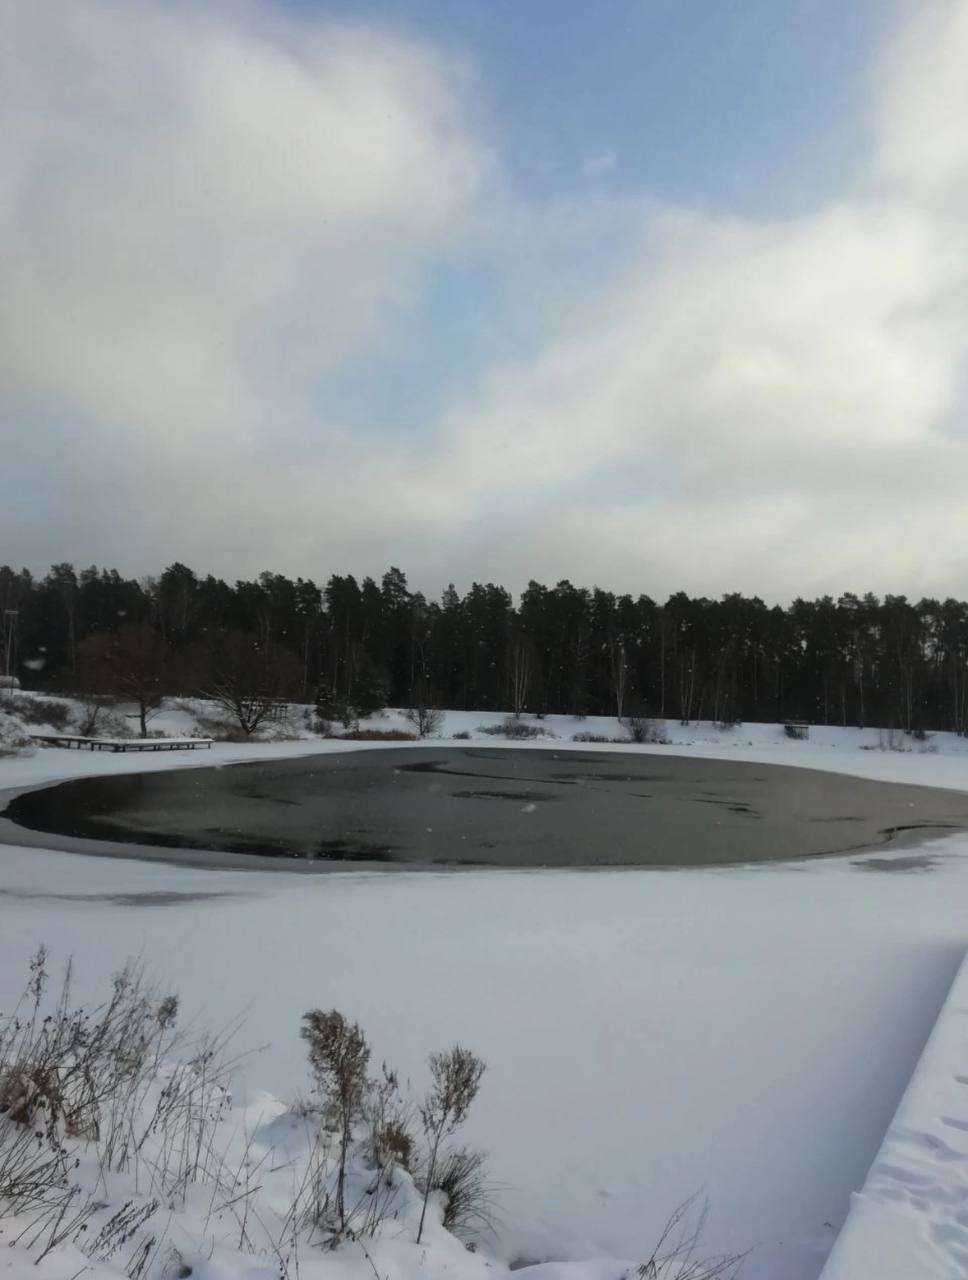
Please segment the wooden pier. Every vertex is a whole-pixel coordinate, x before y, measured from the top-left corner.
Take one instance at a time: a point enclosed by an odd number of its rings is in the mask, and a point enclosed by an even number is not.
[[[48,746],[117,752],[130,752],[188,750],[211,748],[214,739],[208,738],[158,738],[138,739],[98,738],[80,735],[62,734],[34,734],[30,735],[33,741]]]

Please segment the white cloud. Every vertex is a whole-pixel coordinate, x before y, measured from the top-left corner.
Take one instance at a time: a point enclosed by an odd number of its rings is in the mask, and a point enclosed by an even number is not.
[[[880,126],[874,169],[879,177],[898,183],[899,189],[928,200],[954,194],[963,199],[968,195],[968,152],[964,124],[968,114],[968,77],[965,73],[965,58],[968,47],[968,8],[962,0],[922,0],[912,8],[912,19],[889,50],[877,79]]]
[[[959,423],[965,409],[964,363],[968,341],[968,186],[968,135],[954,123],[964,121],[968,80],[956,73],[968,60],[968,3],[941,4],[900,34],[888,56],[890,90],[881,97],[872,159],[849,193],[810,214],[778,223],[720,217],[671,208],[652,216],[648,249],[625,264],[620,278],[531,363],[494,372],[477,405],[456,407],[446,424],[447,470],[486,516],[467,537],[472,556],[513,578],[521,547],[530,548],[525,573],[604,580],[614,586],[663,592],[683,584],[712,594],[737,586],[782,598],[806,589],[964,590],[968,513],[960,492],[968,451]],[[510,491],[535,508],[530,529],[522,519],[512,548],[485,526],[488,507]],[[936,148],[914,146],[910,118],[944,133]]]
[[[898,35],[872,79],[873,135],[869,160],[838,199],[789,221],[762,221],[598,196],[536,209],[510,196],[479,124],[474,74],[431,47],[378,29],[284,18],[270,8],[139,0],[77,0],[69,6],[7,0],[9,37],[0,52],[0,270],[0,440],[24,457],[25,432],[53,422],[76,437],[46,462],[60,492],[4,533],[4,557],[36,563],[71,555],[150,570],[176,557],[231,575],[266,567],[313,575],[400,563],[427,589],[477,576],[520,584],[531,575],[593,581],[628,590],[758,591],[772,597],[845,588],[964,593],[968,516],[959,491],[968,455],[961,428],[968,319],[968,100],[968,0],[926,2]],[[426,269],[470,242],[507,294],[546,287],[531,355],[488,370],[423,433],[403,433],[391,419],[364,439],[324,413],[318,387],[325,374],[380,350],[390,325],[403,326]],[[601,245],[619,229],[626,249],[607,283],[595,279]]]
[[[208,523],[218,476],[232,475],[219,504],[230,523],[257,508],[279,435],[309,438],[314,479],[353,477],[353,445],[313,402],[319,376],[378,340],[386,315],[407,302],[427,262],[460,241],[492,161],[466,121],[474,89],[464,69],[443,60],[431,48],[376,30],[335,24],[289,23],[266,8],[140,1],[83,0],[67,5],[8,0],[0,72],[0,111],[5,121],[0,156],[0,268],[0,373],[5,443],[15,449],[37,419],[75,424],[78,460],[104,450],[106,470],[122,469],[151,517],[165,479],[163,506],[195,510],[198,556],[223,524]],[[89,502],[111,500],[95,476],[78,476]],[[285,558],[278,541],[266,553]]]
[[[790,225],[725,224],[670,214],[664,219],[660,248],[535,364],[492,375],[492,389],[474,417],[460,410],[451,422],[456,465],[477,488],[508,484],[526,488],[570,479],[621,456],[661,452],[680,457],[687,443],[702,451],[683,458],[688,466],[758,448],[768,457],[862,442],[874,447],[915,438],[953,404],[956,371],[951,349],[960,336],[957,310],[943,304],[962,261],[936,238],[931,222],[916,211],[883,205],[840,206]]]

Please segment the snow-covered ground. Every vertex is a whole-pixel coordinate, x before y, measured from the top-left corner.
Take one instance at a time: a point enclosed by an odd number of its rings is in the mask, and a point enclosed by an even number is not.
[[[198,1012],[217,1025],[244,1011],[246,1042],[266,1047],[246,1065],[243,1085],[289,1098],[306,1087],[298,1018],[307,1008],[337,1006],[368,1029],[376,1053],[421,1082],[425,1052],[460,1040],[485,1056],[489,1069],[466,1136],[489,1151],[491,1176],[502,1189],[496,1254],[507,1259],[642,1258],[674,1205],[700,1188],[710,1197],[707,1245],[714,1252],[755,1249],[742,1271],[747,1280],[815,1280],[887,1129],[964,954],[968,932],[968,839],[958,836],[927,845],[923,862],[903,854],[712,870],[628,871],[338,873],[306,880],[281,873],[204,871],[15,848],[0,849],[0,1009],[20,987],[27,955],[45,938],[58,958],[76,956],[81,986],[95,987],[130,954],[138,954]],[[963,788],[968,778],[968,744],[947,734],[892,752],[877,731],[812,729],[810,742],[790,742],[780,726],[669,727],[675,746],[631,748],[801,765],[875,778]],[[131,757],[56,751],[0,761],[0,790],[90,773],[184,767],[368,746],[308,740],[274,744],[218,745],[209,753]],[[619,734],[616,722],[549,717],[541,725],[559,736],[530,745],[587,751],[618,749],[570,743],[573,732]],[[448,736],[503,718],[479,713],[451,713],[443,730]],[[174,712],[166,732],[185,733],[184,712]]]
[[[931,1280],[968,1275],[968,1011],[968,963],[966,959],[953,986],[895,1118],[823,1272],[823,1280],[882,1280],[886,1277],[916,1276]]]
[[[925,741],[887,730],[811,726],[808,741],[790,740],[780,724],[742,724],[728,730],[706,721],[681,725],[674,721],[656,721],[668,743],[661,745],[633,745],[615,717],[525,716],[522,721],[544,735],[531,740],[510,740],[481,731],[501,725],[507,716],[497,712],[446,711],[437,735],[415,744],[430,748],[467,741],[502,748],[604,752],[619,750],[665,754],[685,749],[689,755],[820,769],[878,780],[968,789],[968,740],[948,732],[930,733]],[[317,737],[306,725],[309,707],[294,707],[288,726],[273,726],[268,732],[288,736],[237,743],[217,742],[210,752],[118,754],[74,752],[65,763],[63,752],[39,751],[35,756],[0,759],[0,789],[96,774],[187,767],[339,751],[374,749],[394,744]],[[220,715],[209,703],[172,701],[150,721],[149,732],[171,737],[197,732],[200,718],[215,718]],[[413,731],[402,710],[388,710],[362,722],[364,729]],[[575,734],[608,737],[609,743],[574,742]]]

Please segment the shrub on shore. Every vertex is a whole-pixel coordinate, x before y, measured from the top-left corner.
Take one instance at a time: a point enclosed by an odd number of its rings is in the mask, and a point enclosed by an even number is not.
[[[499,736],[512,740],[530,740],[544,737],[551,738],[557,737],[554,733],[540,726],[532,724],[512,715],[508,715],[498,724],[491,724],[478,726],[478,732],[490,736]]]
[[[403,730],[395,729],[384,729],[357,728],[342,732],[336,732],[331,729],[323,736],[352,741],[387,741],[394,742],[413,741],[417,740],[417,734]]]
[[[0,696],[0,710],[18,718],[26,725],[39,726],[48,726],[59,731],[66,730],[70,725],[72,713],[70,705],[58,699],[33,697],[22,694],[8,693]]]
[[[35,745],[20,718],[0,709],[0,757],[17,755],[29,753],[35,749]]]

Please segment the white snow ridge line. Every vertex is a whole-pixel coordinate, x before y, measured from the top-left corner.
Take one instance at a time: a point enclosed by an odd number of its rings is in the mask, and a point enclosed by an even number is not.
[[[966,956],[861,1192],[853,1197],[850,1213],[821,1275],[821,1280],[943,1280],[968,1274],[968,960]]]

